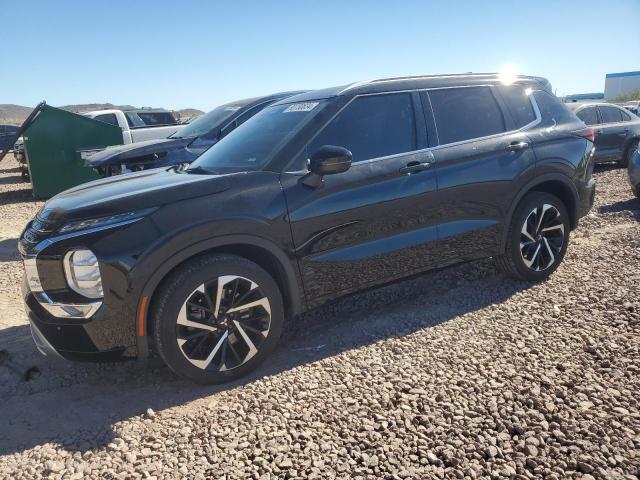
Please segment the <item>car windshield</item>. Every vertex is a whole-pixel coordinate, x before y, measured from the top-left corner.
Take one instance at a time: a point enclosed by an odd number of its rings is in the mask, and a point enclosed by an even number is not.
[[[193,121],[171,136],[171,138],[181,138],[200,137],[211,132],[214,136],[220,127],[239,110],[246,105],[237,102],[220,106],[212,110]]]
[[[273,158],[276,153],[306,124],[324,108],[326,101],[308,101],[297,103],[271,106],[264,109],[228,135],[198,158],[192,165],[194,172],[224,173],[237,171],[258,170],[266,166]]]

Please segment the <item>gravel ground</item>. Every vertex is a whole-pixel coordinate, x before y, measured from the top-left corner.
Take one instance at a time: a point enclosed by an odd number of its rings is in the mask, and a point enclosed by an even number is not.
[[[37,209],[10,158],[0,164],[0,347],[10,357],[0,369],[0,476],[14,479],[55,478],[456,478],[637,479],[640,471],[640,301],[638,297],[640,253],[640,201],[632,198],[624,170],[604,166],[597,171],[598,190],[595,207],[573,234],[565,262],[548,282],[535,285],[517,282],[497,274],[490,261],[464,265],[358,295],[306,315],[266,365],[244,381],[218,387],[200,387],[178,380],[160,365],[135,362],[93,365],[51,361],[39,355],[31,343],[18,291],[19,266],[13,248],[21,227]]]

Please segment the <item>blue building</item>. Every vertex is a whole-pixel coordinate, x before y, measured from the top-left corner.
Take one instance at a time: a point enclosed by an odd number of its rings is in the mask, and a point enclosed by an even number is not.
[[[606,100],[617,96],[640,88],[640,71],[632,71],[630,72],[623,72],[606,74],[604,95]]]

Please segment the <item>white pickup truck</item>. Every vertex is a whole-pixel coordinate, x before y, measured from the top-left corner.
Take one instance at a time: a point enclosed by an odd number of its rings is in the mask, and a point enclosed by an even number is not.
[[[129,144],[147,140],[160,139],[168,137],[183,127],[183,125],[179,125],[173,114],[170,111],[162,109],[144,109],[126,110],[110,109],[108,110],[99,110],[82,113],[82,115],[103,122],[118,126],[122,129],[123,135],[123,144]]]

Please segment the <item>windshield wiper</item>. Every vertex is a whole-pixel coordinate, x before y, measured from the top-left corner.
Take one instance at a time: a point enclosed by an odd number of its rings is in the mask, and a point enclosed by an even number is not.
[[[191,136],[193,135],[185,136],[178,135],[179,132],[176,132],[168,137],[168,138],[173,139],[190,139],[197,138],[197,136]]]

